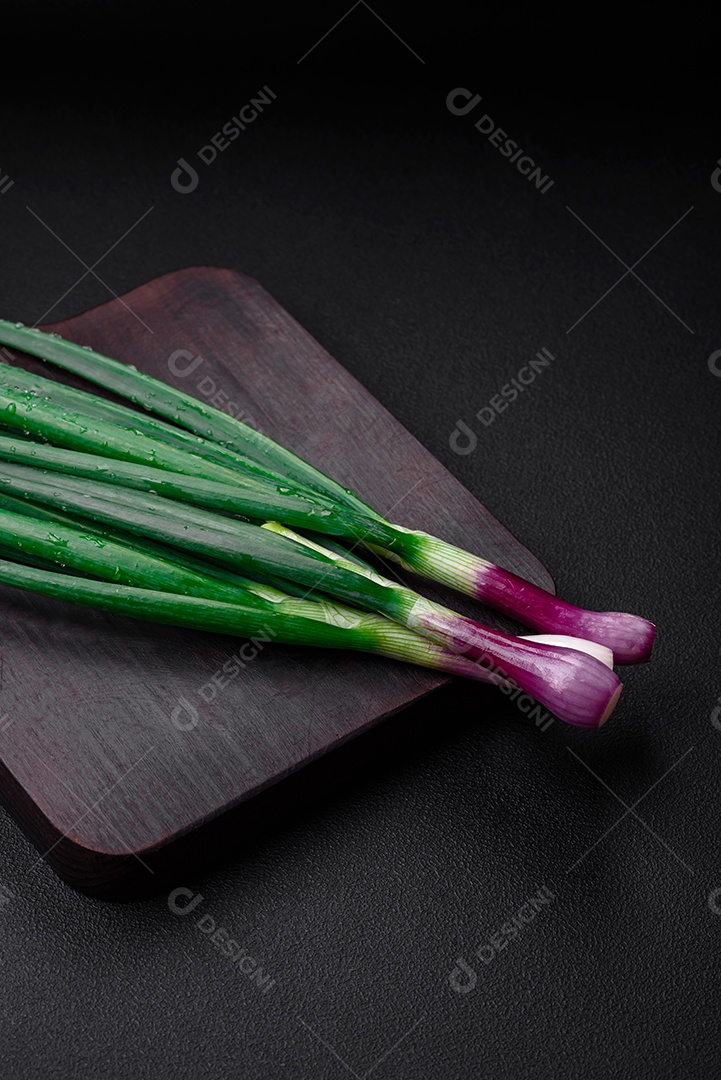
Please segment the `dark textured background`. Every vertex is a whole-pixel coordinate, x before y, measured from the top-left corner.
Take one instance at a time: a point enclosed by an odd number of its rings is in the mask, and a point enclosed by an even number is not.
[[[22,76],[5,62],[0,110],[0,172],[15,182],[0,198],[2,314],[28,322],[60,320],[169,270],[192,264],[230,266],[254,275],[513,531],[548,565],[563,596],[589,606],[627,608],[655,619],[660,637],[653,665],[625,672],[626,689],[614,719],[597,735],[555,725],[541,733],[506,700],[458,685],[364,739],[337,786],[324,785],[313,805],[257,838],[242,838],[221,867],[177,882],[204,897],[193,913],[180,918],[164,898],[124,905],[90,901],[59,883],[6,815],[1,815],[0,936],[3,958],[0,1058],[4,1075],[19,1077],[447,1078],[718,1077],[721,889],[717,836],[721,729],[713,723],[721,687],[718,570],[721,381],[707,363],[720,344],[721,196],[710,182],[721,148],[715,114],[713,29],[684,22],[650,26],[585,8],[583,22],[510,7],[478,17],[453,4],[420,15],[401,5],[358,5],[302,63],[296,63],[348,8],[324,3],[300,12],[178,5],[166,23],[149,24],[147,6],[30,3],[4,13],[4,40],[24,47]],[[169,184],[178,157],[190,158],[265,83],[278,98],[181,196]],[[556,182],[541,195],[472,126],[486,110]],[[557,359],[488,429],[472,417],[543,346]],[[205,913],[243,944],[275,981],[264,994],[196,926]],[[488,963],[474,956],[544,885],[556,898]],[[478,113],[456,118],[445,107],[446,94],[459,85],[484,95]],[[476,452],[457,457],[448,438],[460,417],[478,431]],[[575,215],[630,267],[694,206],[640,264],[628,275],[568,334],[569,329],[626,271]],[[90,273],[29,213],[28,206],[91,267],[152,206],[150,214]],[[475,988],[460,994],[448,980],[460,956],[478,972]]]

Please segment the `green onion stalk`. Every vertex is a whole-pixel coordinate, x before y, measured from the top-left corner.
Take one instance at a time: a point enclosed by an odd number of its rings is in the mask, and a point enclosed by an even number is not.
[[[465,655],[497,680],[512,681],[565,721],[594,728],[606,720],[617,701],[622,686],[615,673],[582,642],[538,641],[497,632],[442,606],[343,557],[320,549],[317,545],[264,528],[154,495],[120,487],[111,489],[101,482],[6,462],[0,469],[0,492],[68,513],[226,565],[249,579],[268,573],[276,580],[288,580],[306,587],[309,595],[319,590],[347,603],[357,604],[406,627],[449,652]],[[62,562],[65,545],[59,541],[57,559]],[[66,539],[51,523],[54,535]]]
[[[20,324],[0,320],[0,343],[17,348],[82,377],[131,401],[141,408],[200,438],[192,453],[203,457],[209,444],[234,456],[238,469],[294,486],[296,496],[303,490],[332,502],[339,517],[349,514],[357,536],[358,518],[363,522],[362,542],[375,552],[396,560],[409,570],[459,590],[494,607],[527,626],[544,633],[568,635],[597,641],[611,649],[617,663],[636,663],[650,658],[656,629],[648,621],[629,613],[588,611],[571,604],[487,560],[419,530],[412,530],[389,522],[349,490],[262,433],[198,399],[92,349]],[[50,392],[40,384],[38,376],[13,376],[27,391],[34,378],[38,394]],[[96,421],[110,422],[111,410],[117,420],[119,406],[108,406],[102,419],[96,402]],[[166,423],[153,427],[154,438],[173,440]],[[375,536],[373,525],[385,525],[391,534],[385,541]],[[145,434],[150,435],[147,416],[143,418]],[[65,387],[65,402],[72,401]],[[55,403],[63,401],[55,390]],[[167,468],[158,457],[157,467]]]
[[[6,560],[0,559],[0,584],[19,587],[49,597],[155,623],[245,637],[266,633],[276,643],[362,651],[482,682],[504,684],[473,662],[443,649],[382,617],[341,608],[331,617],[309,617],[275,606],[218,601],[201,596],[159,591],[70,575]]]
[[[479,681],[504,686],[506,681],[483,667],[438,646],[386,618],[335,603],[296,599],[279,590],[235,575],[203,574],[166,557],[153,555],[110,538],[99,540],[98,533],[56,522],[51,525],[35,517],[0,509],[0,581],[60,599],[157,622],[246,636],[265,631],[276,642],[358,650]],[[68,576],[73,570],[83,576]]]

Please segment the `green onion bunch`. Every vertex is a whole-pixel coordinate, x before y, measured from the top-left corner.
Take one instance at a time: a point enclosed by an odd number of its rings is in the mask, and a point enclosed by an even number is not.
[[[150,621],[248,637],[265,628],[277,642],[364,651],[505,687],[518,686],[566,722],[593,729],[606,721],[618,699],[622,686],[612,664],[641,662],[651,655],[655,628],[645,620],[625,613],[584,611],[478,556],[426,533],[387,520],[357,496],[284,447],[235,418],[132,367],[51,334],[0,320],[0,342],[68,371],[130,402],[123,405],[7,364],[0,364],[0,583]],[[418,577],[442,583],[498,609],[535,633],[514,635],[497,631],[437,603],[375,569],[374,558],[395,561]]]

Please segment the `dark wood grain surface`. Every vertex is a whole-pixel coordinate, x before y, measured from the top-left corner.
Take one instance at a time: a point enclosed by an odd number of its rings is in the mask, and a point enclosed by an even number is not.
[[[359,655],[262,644],[247,648],[241,639],[157,627],[1,588],[2,642],[0,649],[0,796],[44,857],[67,882],[97,894],[113,895],[153,886],[186,854],[237,842],[239,825],[248,827],[299,792],[298,770],[442,685],[446,678],[398,663]],[[545,568],[254,280],[226,269],[191,268],[161,277],[114,301],[48,329],[123,360],[228,409],[306,457],[400,523],[438,533],[550,589],[554,586]],[[42,364],[15,355],[23,366],[42,371]],[[455,607],[470,612],[474,605],[454,596]],[[486,622],[503,624],[476,606]]]

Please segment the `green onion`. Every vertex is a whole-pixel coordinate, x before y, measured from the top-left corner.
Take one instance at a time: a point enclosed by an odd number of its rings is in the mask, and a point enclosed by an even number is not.
[[[269,573],[256,572],[253,579],[246,578],[214,562],[145,538],[131,535],[118,528],[99,527],[96,521],[91,526],[83,517],[56,509],[50,510],[28,499],[18,499],[0,490],[0,510],[6,510],[43,521],[81,529],[86,536],[91,535],[101,540],[108,540],[131,546],[136,550],[165,561],[169,560],[192,571],[215,578],[226,583],[254,590],[258,587],[269,586],[295,597],[306,597],[309,590],[288,580],[280,579]]]
[[[242,457],[248,470],[270,468],[275,478],[282,476],[333,501],[338,506],[361,516],[365,521],[383,521],[382,517],[351,492],[263,434],[207,404],[129,366],[53,335],[0,320],[0,341],[34,355],[94,382]],[[485,602],[538,631],[592,639],[611,648],[618,663],[634,663],[650,658],[655,632],[652,623],[627,613],[586,611],[560,599],[512,573],[428,534],[383,522],[393,530],[394,539],[391,547],[374,539],[368,527],[365,542],[382,556],[394,558],[408,569],[452,587]]]
[[[220,482],[152,466],[58,447],[0,435],[0,461],[15,462],[79,477],[101,480],[105,483],[158,494],[171,499],[263,521],[271,517],[301,528],[306,527],[356,540],[366,535],[366,523],[339,513],[336,507],[317,496],[299,496],[290,492],[279,492],[276,484],[259,477],[247,482],[237,477],[233,483]],[[379,522],[368,522],[373,535],[392,543],[394,539],[392,531]],[[52,433],[44,422],[34,430]],[[83,438],[88,439],[89,428]],[[98,433],[98,446],[102,437]],[[34,419],[37,410],[32,409]]]
[[[238,452],[261,466],[267,466],[299,484],[322,493],[331,493],[337,503],[373,516],[379,516],[352,493],[321,473],[302,459],[260,432],[186,394],[127,365],[103,356],[88,348],[68,342],[56,335],[0,320],[0,342],[20,349],[83,377],[204,438]]]
[[[71,570],[112,582],[156,590],[199,596],[223,602],[247,604],[323,620],[331,613],[333,618],[352,621],[359,612],[349,615],[350,609],[328,602],[293,598],[280,589],[227,571],[210,569],[199,559],[178,557],[169,549],[148,542],[140,543],[86,529],[79,523],[48,522],[29,515],[0,508],[0,544],[12,558],[39,560],[43,568]]]
[[[379,616],[361,612],[335,603],[295,599],[278,589],[222,572],[209,575],[190,571],[180,563],[144,553],[136,548],[109,538],[100,539],[97,533],[0,509],[0,549],[5,559],[17,560],[41,570],[71,570],[115,584],[141,588],[132,614],[147,599],[146,591],[172,593],[215,601],[248,615],[248,610],[269,613],[274,638],[278,639],[278,614],[283,616],[283,636],[287,619],[295,630],[302,629],[306,621],[322,622],[340,630],[337,647],[360,648],[483,681],[491,681],[484,669],[438,647]],[[66,583],[64,591],[53,593],[82,603],[91,589],[89,582],[84,589]],[[240,619],[229,624],[233,632],[240,633],[249,625]],[[308,643],[315,643],[316,629],[306,627]],[[322,644],[333,644],[325,634]],[[296,635],[289,640],[303,643]]]
[[[90,575],[98,576],[111,581],[147,588],[204,596],[211,599],[228,600],[239,597],[239,588],[204,576],[138,549],[109,538],[103,538],[93,531],[87,532],[78,527],[42,521],[34,517],[0,509],[0,541],[7,550],[17,549],[16,555],[31,556]]]
[[[119,425],[106,420],[92,419],[83,413],[72,412],[28,391],[2,386],[0,390],[0,422],[4,426],[67,448],[100,453],[104,456],[146,464],[230,483],[238,482],[237,471],[209,460],[197,452],[188,452],[145,434],[136,427]],[[260,467],[249,465],[247,479],[269,479]]]
[[[0,583],[25,589],[53,598],[151,622],[244,637],[267,635],[277,643],[363,651],[481,682],[505,685],[495,674],[455,654],[448,652],[406,629],[382,617],[338,606],[306,604],[295,608],[292,600],[264,604],[216,601],[202,596],[159,591],[63,574],[35,566],[0,559]],[[305,612],[311,608],[317,609],[310,617]]]
[[[147,414],[82,390],[78,390],[11,365],[0,363],[0,387],[31,395],[35,399],[41,399],[61,408],[64,412],[81,414],[85,418],[104,421],[149,437],[233,470],[236,474],[257,475],[281,485],[287,485],[284,475],[274,473],[265,462],[261,465],[248,458],[235,453],[217,444]],[[310,490],[294,485],[299,490]]]
[[[2,489],[133,533],[163,542],[232,567],[251,578],[262,572],[295,582],[369,608],[419,633],[444,649],[468,655],[497,676],[500,671],[567,722],[594,727],[603,721],[616,701],[622,684],[603,662],[583,651],[581,641],[574,649],[514,637],[494,631],[426,599],[411,590],[361,568],[349,560],[324,552],[307,540],[301,543],[270,530],[172,502],[159,496],[141,495],[127,488],[109,488],[96,481],[56,474],[47,477],[37,469],[7,463],[0,472]]]

